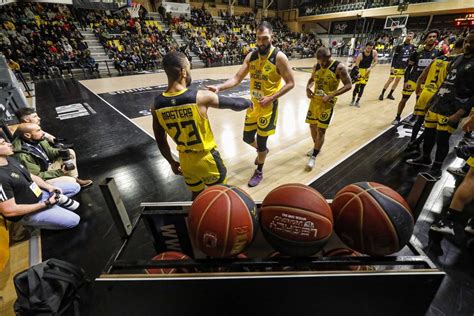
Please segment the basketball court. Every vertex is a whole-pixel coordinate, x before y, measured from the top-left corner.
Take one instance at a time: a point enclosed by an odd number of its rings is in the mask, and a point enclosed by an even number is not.
[[[379,101],[378,97],[381,90],[380,83],[386,80],[390,71],[389,64],[380,64],[373,70],[360,108],[350,107],[351,91],[339,97],[331,124],[326,135],[326,142],[322,152],[318,157],[316,167],[310,173],[303,170],[307,161],[306,153],[313,147],[308,126],[305,122],[309,101],[306,97],[306,84],[310,76],[308,72],[316,62],[316,59],[292,60],[290,64],[294,71],[296,85],[294,89],[280,99],[279,114],[276,134],[269,138],[270,153],[265,163],[264,180],[260,185],[254,188],[247,188],[247,183],[254,170],[253,162],[257,153],[241,139],[245,113],[211,109],[209,116],[211,124],[219,150],[228,170],[228,183],[234,185],[246,188],[253,198],[260,200],[272,189],[278,185],[290,182],[310,184],[358,149],[392,127],[390,124],[393,119],[399,99]],[[144,137],[153,137],[151,118],[149,111],[153,104],[154,97],[166,88],[166,77],[164,73],[133,76],[133,81],[128,77],[118,77],[80,81],[80,83],[104,101],[104,105],[112,107],[145,132]],[[239,66],[221,68],[197,69],[192,71],[192,78],[202,90],[207,85],[224,81],[238,70]],[[223,93],[228,95],[248,97],[248,79],[242,85]],[[413,111],[414,98],[410,99],[404,112],[404,117]],[[394,95],[401,95],[401,84]],[[172,139],[168,140],[176,155]]]
[[[146,315],[151,311],[165,315],[241,315],[243,310],[260,315],[303,314],[311,305],[314,313],[335,309],[341,314],[379,315],[382,310],[388,315],[473,315],[472,261],[464,235],[443,239],[428,232],[432,223],[446,207],[459,180],[446,171],[447,166],[461,166],[462,160],[451,150],[443,166],[443,177],[437,182],[424,174],[429,168],[407,165],[405,149],[412,132],[411,116],[415,103],[415,95],[411,96],[402,114],[402,125],[392,125],[402,93],[403,79],[393,94],[395,100],[378,98],[390,73],[390,54],[379,51],[379,64],[373,69],[358,107],[351,106],[352,89],[339,97],[314,170],[306,172],[307,152],[314,147],[309,127],[305,121],[310,100],[306,96],[306,86],[316,58],[289,60],[296,86],[280,99],[276,132],[268,141],[269,152],[263,169],[264,179],[258,186],[250,188],[247,184],[255,169],[256,151],[242,140],[245,112],[209,108],[209,119],[218,149],[227,168],[227,183],[238,188],[212,187],[215,192],[225,191],[227,200],[213,208],[220,193],[212,200],[193,204],[183,177],[174,174],[159,150],[154,138],[151,113],[155,98],[167,89],[167,77],[162,70],[125,76],[113,76],[91,79],[51,79],[36,82],[34,103],[42,122],[42,129],[74,143],[80,177],[94,179],[95,185],[84,190],[76,197],[81,204],[80,225],[70,230],[56,231],[41,230],[41,237],[35,236],[35,242],[41,242],[39,259],[56,258],[79,265],[94,282],[94,289],[82,290],[81,312],[93,315]],[[437,23],[436,14],[450,13],[442,22],[454,19],[451,15],[466,13],[470,2],[404,4],[402,0],[399,6],[379,7],[380,2],[342,4],[334,10],[306,16],[296,8],[271,13],[282,18],[293,31],[319,33],[327,44],[348,39],[352,54],[357,39],[362,46],[377,29],[399,38],[415,27],[422,25],[417,34]],[[275,236],[277,224],[286,225],[305,212],[305,202],[317,206],[313,217],[325,223],[315,228],[307,221],[302,227],[324,234],[308,252],[297,252],[307,245],[283,235]],[[311,192],[294,201],[291,216],[279,212],[281,222],[276,224],[269,219],[256,228],[256,217],[263,223],[264,200],[273,189],[285,184]],[[245,252],[236,259],[233,248],[222,252],[227,258],[202,250],[217,240],[216,234],[201,223],[217,221],[226,218],[225,229],[219,226],[227,244],[243,242],[237,233],[252,227],[253,236],[247,237]],[[192,69],[193,88],[200,89],[223,82],[237,73],[238,65]],[[360,212],[356,221],[336,207],[343,198],[337,194],[352,184]],[[116,7],[136,18],[142,5],[158,20],[158,13],[152,11],[153,2],[112,1],[102,5]],[[364,240],[365,229],[384,226],[380,241],[390,234],[393,247],[385,252]],[[250,98],[250,81],[248,75],[241,84],[220,94],[226,96]],[[245,224],[231,226],[234,210],[230,207],[236,200],[247,217]],[[332,215],[335,222],[347,219],[346,230],[359,229],[355,235],[334,233]],[[271,196],[279,205],[266,204],[267,209],[291,208],[279,200],[282,195],[290,201],[293,190]],[[391,201],[406,217],[394,216],[393,223],[379,219],[391,216],[386,201]],[[208,8],[215,19],[219,10],[235,10],[233,5],[220,3]],[[373,209],[380,213],[364,218],[364,209],[370,199],[375,199]],[[16,270],[10,263],[7,276],[1,275],[0,283],[8,284]],[[11,253],[16,257],[26,256],[26,244],[21,244]],[[286,247],[299,248],[289,257],[274,252]],[[267,14],[272,1],[264,0],[258,15]],[[450,139],[453,148],[463,136],[459,130]],[[162,261],[151,261],[159,252],[162,259],[171,259],[171,269]],[[333,56],[347,66],[352,66],[352,58]],[[368,195],[372,183],[379,189],[377,198]],[[174,157],[178,157],[174,141],[167,137]],[[7,297],[9,305],[15,297],[10,285]],[[0,308],[10,316],[12,308],[6,305]],[[199,218],[190,216],[194,206]],[[336,257],[349,250],[349,257]],[[187,4],[173,4],[179,10]],[[468,13],[466,23],[474,22]],[[250,8],[236,7],[244,13]],[[403,233],[396,229],[409,226]],[[166,256],[165,251],[179,252]]]

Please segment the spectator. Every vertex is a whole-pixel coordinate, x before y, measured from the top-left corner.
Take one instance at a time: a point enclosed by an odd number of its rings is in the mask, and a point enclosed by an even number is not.
[[[10,221],[19,222],[27,226],[30,226],[47,229],[62,229],[71,228],[77,226],[80,219],[78,215],[64,208],[59,205],[55,195],[50,193],[58,190],[69,197],[73,196],[79,192],[80,188],[78,184],[67,182],[57,181],[53,184],[47,183],[39,177],[30,173],[27,169],[13,158],[10,157],[13,153],[11,144],[7,142],[3,137],[0,137],[0,214]]]
[[[60,155],[60,149],[53,148],[44,137],[44,133],[41,129],[39,125],[31,123],[23,123],[18,126],[16,133],[17,137],[13,142],[13,146],[16,158],[32,173],[39,176],[46,181],[55,181],[51,179],[61,177],[63,181],[76,182],[82,187],[87,187],[92,185],[92,180],[83,180],[78,177],[76,158],[70,150],[66,149],[66,155],[69,154],[69,159],[64,159],[71,163],[73,167],[68,167],[63,159]]]

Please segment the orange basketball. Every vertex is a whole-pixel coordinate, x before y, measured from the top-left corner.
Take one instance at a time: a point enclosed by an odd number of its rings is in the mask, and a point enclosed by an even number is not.
[[[373,182],[360,182],[346,186],[337,193],[331,205],[334,217],[334,229],[343,242],[353,249],[362,253],[375,256],[382,256],[394,253],[403,248],[409,241],[414,229],[414,220],[407,202],[397,192],[386,186]]]
[[[273,248],[286,255],[295,256],[309,256],[314,254],[320,250],[326,243],[333,231],[333,221],[331,209],[323,196],[316,190],[308,186],[301,184],[286,184],[272,190],[263,201],[260,213],[260,225],[264,236]]]
[[[191,258],[184,254],[179,252],[173,251],[168,251],[157,255],[151,259],[154,261],[171,260],[186,260],[191,259]],[[181,268],[159,268],[157,269],[146,269],[145,271],[149,274],[163,274],[184,273],[188,273],[193,269]]]
[[[257,213],[255,203],[247,193],[236,187],[224,185],[216,185],[206,189],[198,195],[194,201],[190,210],[188,219],[189,233],[194,245],[206,254],[213,257],[225,257],[234,256],[245,250],[253,240],[256,234],[257,222]]]
[[[353,249],[347,248],[334,248],[336,249],[332,249],[329,251],[324,253],[325,258],[326,257],[358,257],[363,255]],[[346,266],[343,265],[339,266],[330,266],[324,269],[327,270],[342,270],[361,271],[365,271],[372,270],[372,266],[358,265],[350,265]]]

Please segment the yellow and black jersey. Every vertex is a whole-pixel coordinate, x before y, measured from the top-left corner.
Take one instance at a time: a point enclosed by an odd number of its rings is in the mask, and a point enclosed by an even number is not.
[[[436,93],[446,77],[447,73],[447,69],[449,65],[450,60],[452,60],[452,57],[442,56],[437,58],[431,63],[424,85],[424,89],[428,90],[432,93]]]
[[[249,63],[250,83],[250,92],[253,103],[258,104],[257,100],[261,99],[262,97],[272,95],[281,89],[282,85],[281,75],[278,72],[276,64],[276,59],[279,49],[272,46],[267,56],[263,57],[259,55],[258,50],[252,52]]]
[[[210,151],[216,147],[213,134],[209,122],[207,118],[202,116],[197,105],[197,91],[185,89],[175,93],[163,93],[155,98],[154,110],[160,124],[165,130],[174,140],[177,145],[178,152],[191,152]]]
[[[428,50],[423,46],[414,52],[410,57],[409,61],[413,63],[413,68],[407,78],[409,80],[416,82],[418,78],[426,67],[429,66],[432,61],[437,57],[442,54],[435,48]]]
[[[336,73],[336,70],[340,62],[336,60],[333,60],[330,65],[326,68],[321,67],[319,63],[313,67],[312,78],[314,82],[314,92],[315,98],[321,98],[325,95],[331,94],[332,92],[336,91],[340,83],[340,79]],[[332,105],[336,102],[337,98],[336,97],[331,100]]]

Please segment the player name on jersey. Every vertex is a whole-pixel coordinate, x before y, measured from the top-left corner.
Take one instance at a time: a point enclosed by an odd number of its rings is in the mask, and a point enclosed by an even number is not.
[[[191,108],[190,107],[186,108],[176,109],[168,111],[164,111],[162,114],[164,120],[167,120],[179,118],[191,118],[193,117],[193,113]]]

